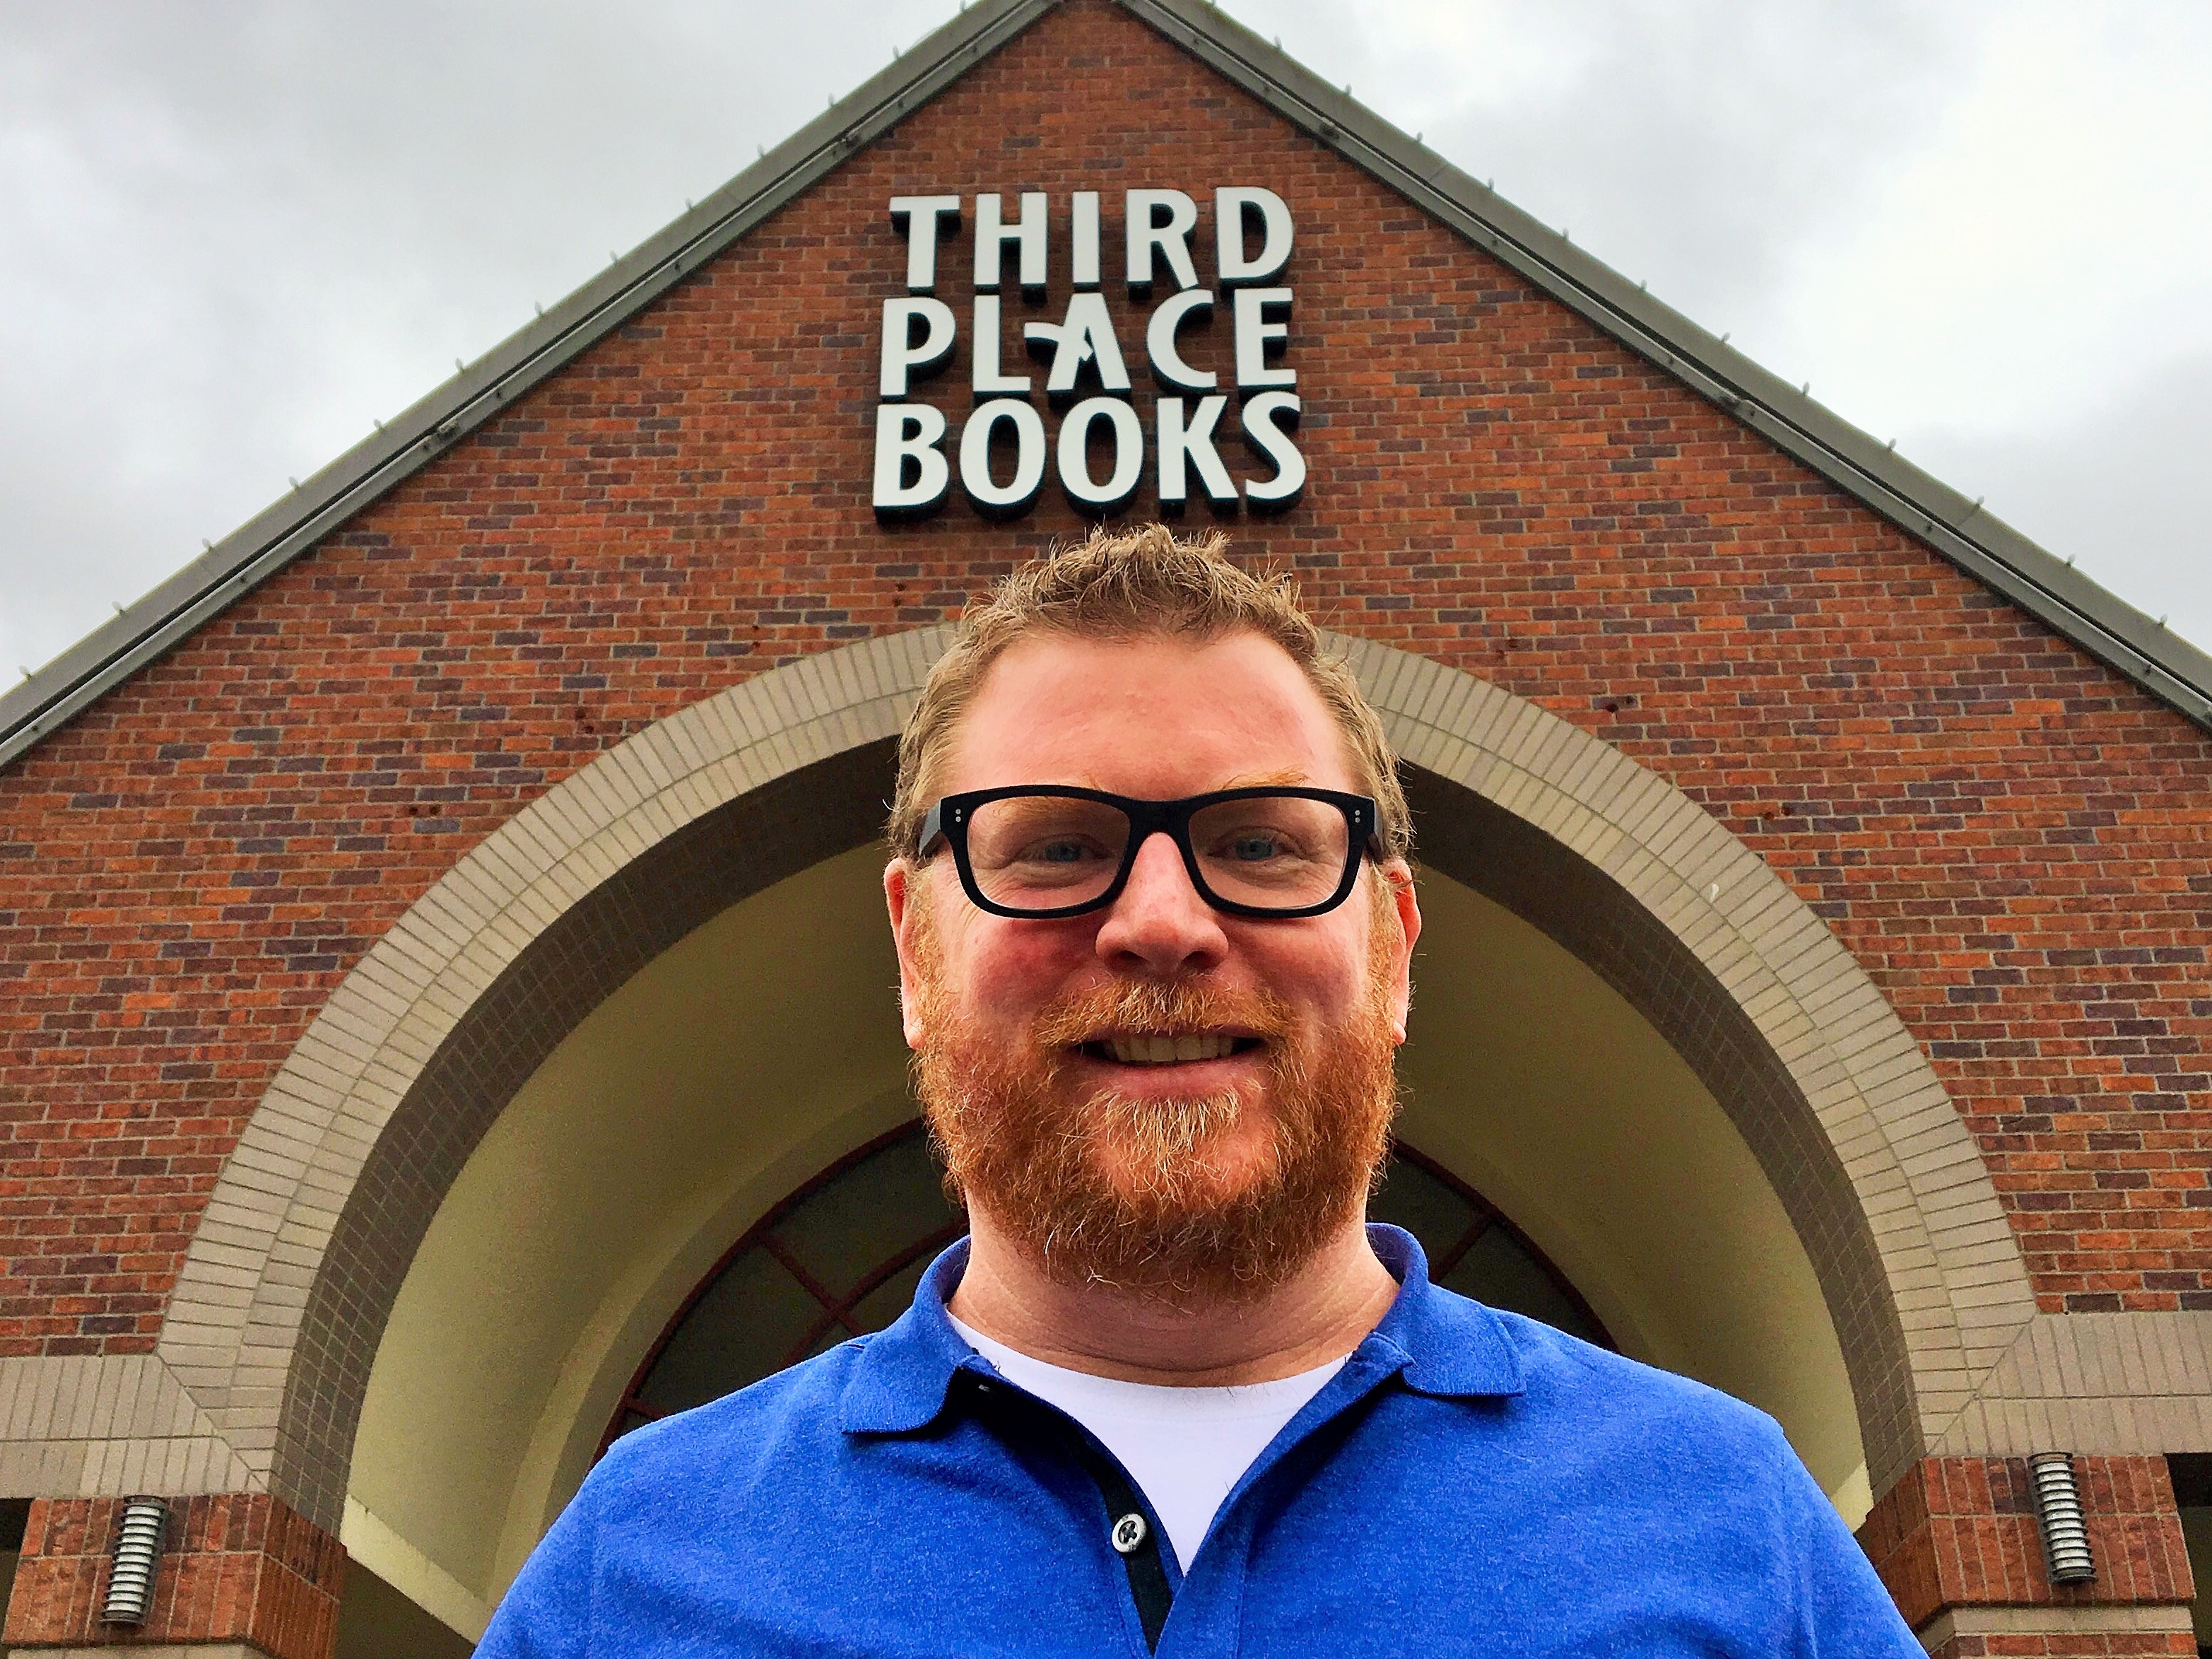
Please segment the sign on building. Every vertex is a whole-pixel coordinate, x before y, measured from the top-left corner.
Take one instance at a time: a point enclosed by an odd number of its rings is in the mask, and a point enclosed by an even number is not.
[[[1300,408],[1297,369],[1286,362],[1294,292],[1283,280],[1295,242],[1291,210],[1274,191],[1244,185],[1212,191],[1211,236],[1200,233],[1200,204],[1181,189],[1130,189],[1122,193],[1117,265],[1133,305],[1148,307],[1139,340],[1121,337],[1106,302],[1108,228],[1099,191],[1073,192],[1057,246],[1048,193],[952,195],[896,196],[888,203],[891,219],[906,234],[905,295],[883,302],[872,499],[879,520],[924,517],[945,507],[955,487],[979,515],[999,520],[1025,513],[1050,477],[1079,511],[1097,515],[1121,507],[1151,482],[1159,507],[1173,512],[1198,493],[1218,510],[1279,510],[1297,500],[1307,474],[1295,437]],[[964,325],[972,405],[957,424],[917,389],[954,362]],[[959,263],[969,226],[973,288],[964,313],[939,294],[941,278]],[[1226,331],[1230,369],[1195,367],[1192,343],[1213,331]],[[1222,446],[1238,434],[1257,466],[1234,475]],[[1015,291],[1040,315],[1020,323],[1009,317],[1006,297]],[[1044,303],[1057,266],[1067,296],[1056,313]],[[1139,379],[1149,381],[1150,411],[1139,405]]]

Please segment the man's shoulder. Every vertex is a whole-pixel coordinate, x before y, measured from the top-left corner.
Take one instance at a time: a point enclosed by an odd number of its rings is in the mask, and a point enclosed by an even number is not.
[[[1537,1534],[1571,1516],[1573,1528],[1630,1556],[1716,1550],[1773,1567],[1802,1551],[1826,1507],[1778,1423],[1765,1413],[1716,1389],[1576,1338],[1535,1320],[1454,1297],[1439,1304],[1435,1337],[1500,1345],[1513,1358],[1495,1393],[1470,1389],[1398,1413],[1408,1431],[1403,1459],[1435,1504],[1439,1489],[1468,1511],[1462,1525],[1498,1525]],[[1418,1364],[1407,1379],[1416,1395],[1444,1392],[1424,1387]]]
[[[1759,1462],[1788,1453],[1783,1431],[1767,1413],[1704,1382],[1634,1359],[1522,1315],[1471,1301],[1439,1288],[1434,1293],[1450,1299],[1466,1316],[1485,1316],[1504,1340],[1519,1364],[1520,1384],[1516,1413],[1534,1432],[1590,1446],[1693,1438],[1709,1454],[1727,1449]]]
[[[705,1474],[738,1485],[793,1461],[830,1451],[842,1440],[841,1406],[854,1369],[871,1339],[861,1336],[727,1395],[640,1427],[617,1440],[592,1476],[596,1484],[615,1492],[696,1484]]]

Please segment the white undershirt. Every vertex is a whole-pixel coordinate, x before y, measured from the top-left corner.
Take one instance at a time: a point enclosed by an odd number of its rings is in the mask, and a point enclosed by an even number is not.
[[[1034,1358],[983,1335],[956,1318],[951,1322],[963,1336],[1011,1382],[1073,1418],[1111,1452],[1149,1499],[1175,1550],[1179,1563],[1187,1571],[1220,1506],[1236,1483],[1284,1426],[1343,1366],[1343,1358],[1286,1378],[1248,1385],[1188,1387],[1139,1383],[1077,1371]]]

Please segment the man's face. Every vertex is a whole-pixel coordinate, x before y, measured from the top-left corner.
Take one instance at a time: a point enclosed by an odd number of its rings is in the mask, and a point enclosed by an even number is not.
[[[1403,863],[1364,870],[1350,899],[1324,915],[1286,921],[1236,918],[1213,910],[1193,888],[1173,842],[1158,835],[1142,844],[1124,891],[1103,911],[1053,921],[998,918],[969,904],[945,853],[918,872],[895,860],[885,885],[900,953],[906,1027],[933,1129],[969,1202],[1060,1277],[1106,1280],[1177,1300],[1259,1289],[1287,1275],[1356,1211],[1388,1130],[1392,1048],[1404,1038],[1410,954],[1420,922]],[[1157,800],[1259,783],[1359,790],[1337,724],[1291,658],[1259,635],[1237,634],[1206,644],[1156,638],[1109,641],[1039,636],[1013,647],[994,664],[963,717],[937,784],[941,794],[1014,784],[1070,784]],[[1142,1060],[1157,1037],[1183,1038],[1182,1060]]]

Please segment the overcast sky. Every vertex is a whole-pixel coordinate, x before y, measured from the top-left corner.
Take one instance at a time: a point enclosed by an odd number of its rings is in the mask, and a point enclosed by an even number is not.
[[[711,190],[948,15],[952,0],[535,0],[471,3],[0,0],[0,666],[40,664],[392,414]],[[1947,480],[2148,612],[2212,646],[2203,500],[2212,417],[2212,5],[2122,0],[1230,0],[1229,11],[1622,271]]]

